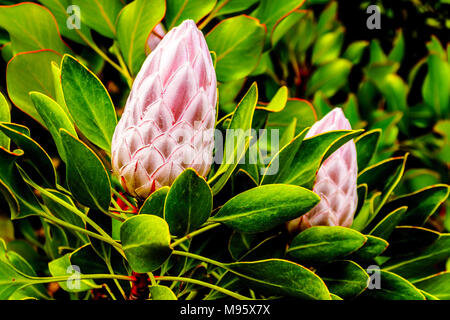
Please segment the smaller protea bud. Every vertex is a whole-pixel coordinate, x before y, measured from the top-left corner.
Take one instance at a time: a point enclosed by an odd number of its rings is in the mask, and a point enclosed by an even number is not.
[[[160,22],[152,31],[147,41],[147,46],[149,50],[148,53],[155,50],[158,45],[159,44],[166,33],[162,24]]]
[[[214,130],[217,96],[217,87],[215,71],[205,38],[193,20],[187,20],[169,32],[146,59],[134,82],[123,113],[113,135],[111,158],[113,171],[120,177],[121,184],[130,195],[143,199],[161,186],[170,186],[178,175],[186,168],[192,168],[205,177],[211,167],[214,142]]]
[[[338,149],[325,160],[318,171],[313,189],[321,198],[320,202],[310,211],[304,215],[289,222],[287,226],[290,232],[296,233],[312,226],[324,225],[327,226],[338,226],[351,227],[354,215],[357,205],[357,168],[356,147],[354,141],[351,140]],[[319,121],[314,124],[308,132],[305,138],[307,138],[330,131],[341,130],[351,130],[351,125],[340,108],[335,108]]]

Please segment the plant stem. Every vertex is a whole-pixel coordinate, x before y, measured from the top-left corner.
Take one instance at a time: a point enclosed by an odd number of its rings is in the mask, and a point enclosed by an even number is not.
[[[165,276],[161,276],[163,277],[157,277],[157,280],[162,281],[173,281],[190,283],[195,284],[212,289],[237,299],[242,300],[251,300],[251,298],[247,297],[226,289],[220,287],[203,281],[189,278],[179,277]]]
[[[173,250],[172,253],[174,255],[184,256],[190,258],[205,262],[218,267],[222,268],[226,270],[229,270],[229,268],[227,267],[222,263],[218,261],[207,258],[193,253],[175,250]]]
[[[79,280],[83,280],[106,279],[114,279],[119,280],[132,281],[133,279],[132,277],[123,275],[109,274],[78,274]],[[66,281],[70,279],[73,279],[74,275],[70,275],[66,276],[46,277],[38,277],[26,276],[26,279],[27,278],[36,282],[36,283],[32,283],[29,285],[33,285],[37,283],[43,283],[59,282]]]
[[[79,227],[66,222],[51,215],[47,214],[42,214],[43,218],[48,220],[49,221],[62,226],[69,229],[85,234],[94,238],[98,239],[111,245],[115,248],[123,255],[123,253],[121,245],[108,236],[108,238],[104,237],[103,236],[88,230]]]
[[[128,70],[125,71],[118,65],[107,56],[96,44],[92,42],[82,33],[78,31],[77,32],[77,33],[83,41],[101,57],[120,73],[124,76],[127,81],[128,85],[130,85],[130,89],[131,88],[131,84],[133,81],[128,72]]]
[[[202,29],[213,19],[216,15],[230,0],[225,0],[221,5],[217,6],[199,26],[198,28],[201,30]]]
[[[128,199],[121,194],[116,190],[113,188],[111,188],[112,192],[126,204],[127,206],[131,208],[135,208],[136,206],[132,204],[128,200]]]
[[[183,237],[175,241],[171,244],[172,249],[173,248],[185,241],[190,239],[195,236],[209,230],[214,228],[220,225],[220,223],[213,223],[195,231],[190,233]]]

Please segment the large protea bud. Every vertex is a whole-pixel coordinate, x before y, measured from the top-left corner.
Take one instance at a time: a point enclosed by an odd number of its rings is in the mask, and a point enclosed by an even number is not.
[[[122,116],[115,130],[112,142],[112,169],[120,178],[122,185],[129,194],[143,199],[155,190],[163,186],[169,186],[182,171],[189,167],[195,169],[200,175],[205,176],[211,167],[214,142],[215,109],[217,98],[217,87],[215,71],[205,39],[192,20],[186,20],[179,26],[172,29],[146,59],[134,82]]]
[[[338,149],[324,161],[318,171],[313,189],[313,191],[321,197],[321,201],[310,211],[306,214],[288,223],[288,229],[292,232],[298,232],[307,228],[318,225],[351,227],[354,215],[357,205],[357,163],[355,143],[351,140]],[[315,123],[307,133],[306,138],[330,131],[339,130],[351,130],[351,125],[340,108],[335,108],[319,121]]]

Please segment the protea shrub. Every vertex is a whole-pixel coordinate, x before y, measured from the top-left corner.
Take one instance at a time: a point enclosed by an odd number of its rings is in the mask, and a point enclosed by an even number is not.
[[[309,1],[300,11],[301,1],[186,1],[139,0],[111,1],[111,7],[103,7],[106,2],[80,1],[82,29],[76,29],[76,14],[67,21],[53,1],[28,2],[0,7],[0,47],[6,81],[0,83],[0,299],[110,299],[195,300],[264,300],[260,305],[269,305],[282,298],[328,300],[449,299],[450,229],[448,172],[449,60],[444,37],[432,37],[415,52],[429,52],[415,62],[409,57],[410,74],[402,58],[414,39],[398,32],[392,43],[389,38],[352,42],[352,28],[339,22],[337,2]],[[168,319],[173,310],[179,317],[182,308],[163,309]],[[350,2],[341,1],[339,6],[351,6]],[[297,302],[290,304],[298,312]]]

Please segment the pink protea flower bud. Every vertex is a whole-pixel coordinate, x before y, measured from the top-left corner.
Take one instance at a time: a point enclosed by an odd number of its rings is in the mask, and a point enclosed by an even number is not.
[[[357,167],[356,148],[355,143],[351,140],[338,149],[324,161],[318,171],[313,189],[313,191],[321,197],[321,201],[310,211],[306,214],[289,222],[287,226],[289,231],[295,233],[310,227],[319,225],[351,227],[354,215],[357,205]],[[330,131],[339,130],[351,130],[351,125],[340,108],[335,108],[319,121],[315,123],[307,133],[306,138]]]
[[[210,169],[214,144],[214,130],[217,96],[216,76],[211,57],[204,37],[192,20],[187,20],[169,32],[146,59],[134,82],[122,116],[115,130],[112,141],[112,169],[120,178],[122,185],[129,194],[144,199],[155,190],[163,186],[169,186],[182,171],[189,167],[194,169],[204,177]]]
[[[149,50],[149,52],[156,50],[155,49],[161,41],[163,37],[164,37],[166,33],[162,24],[160,22],[152,31],[147,41],[147,46]]]

